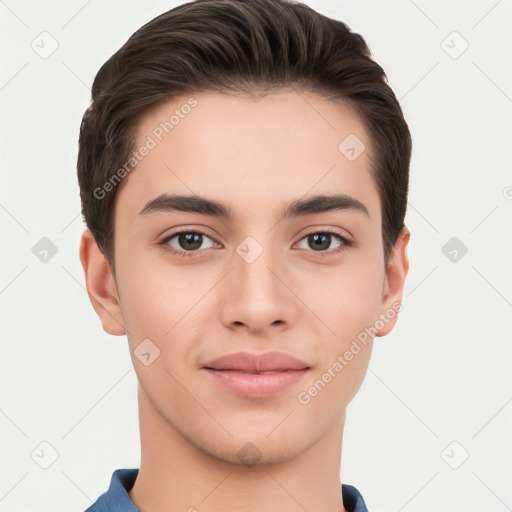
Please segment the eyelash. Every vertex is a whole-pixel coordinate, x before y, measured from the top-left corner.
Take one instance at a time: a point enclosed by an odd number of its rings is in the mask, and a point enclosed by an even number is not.
[[[327,234],[334,235],[342,244],[336,249],[328,251],[317,251],[309,250],[310,253],[317,257],[325,257],[322,255],[330,255],[337,254],[348,248],[355,246],[355,242],[341,235],[337,232],[332,230],[326,229],[327,230],[314,231],[303,236],[300,241],[310,236],[317,234]],[[172,239],[181,234],[195,234],[202,235],[214,241],[212,237],[208,236],[205,232],[190,230],[183,230],[172,233],[157,243],[169,252],[175,255],[185,257],[193,257],[202,250],[187,251],[181,250],[177,250],[169,246],[168,244]]]

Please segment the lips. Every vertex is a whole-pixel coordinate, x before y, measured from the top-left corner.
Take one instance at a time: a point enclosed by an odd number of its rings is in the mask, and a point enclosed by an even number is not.
[[[202,368],[214,370],[241,372],[249,374],[265,374],[295,370],[309,369],[309,365],[305,362],[297,358],[283,352],[277,351],[271,351],[260,354],[252,354],[245,352],[239,352],[225,355],[205,363]]]
[[[261,354],[252,354],[245,352],[239,352],[225,355],[205,363],[201,369],[207,375],[211,382],[219,385],[224,389],[236,395],[254,399],[271,398],[296,385],[310,373],[310,366],[305,362],[286,353],[277,351],[272,351]]]

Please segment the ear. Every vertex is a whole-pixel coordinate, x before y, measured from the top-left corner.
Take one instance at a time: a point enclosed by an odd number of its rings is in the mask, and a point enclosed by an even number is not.
[[[376,336],[385,336],[392,330],[395,325],[398,318],[398,313],[402,308],[402,299],[405,280],[409,267],[409,262],[407,254],[407,247],[410,237],[410,232],[405,225],[399,235],[395,244],[386,272],[382,294],[382,303],[380,308],[381,318],[386,318],[383,327],[377,331]]]
[[[119,298],[117,287],[109,265],[103,254],[100,250],[92,233],[88,228],[82,233],[80,248],[80,259],[84,270],[87,289],[90,300],[102,323],[103,329],[108,333],[114,335],[122,335],[126,334]]]

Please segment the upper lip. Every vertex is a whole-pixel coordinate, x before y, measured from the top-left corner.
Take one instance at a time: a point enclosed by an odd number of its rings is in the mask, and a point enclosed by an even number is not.
[[[245,352],[238,352],[224,355],[208,362],[203,365],[203,368],[219,370],[237,370],[251,372],[298,370],[309,368],[308,364],[286,353],[277,351],[272,351],[259,354],[252,354]]]

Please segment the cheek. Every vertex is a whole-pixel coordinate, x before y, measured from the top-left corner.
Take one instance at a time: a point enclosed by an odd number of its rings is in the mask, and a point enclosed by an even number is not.
[[[194,357],[197,346],[201,339],[201,326],[205,326],[205,320],[209,303],[205,296],[215,283],[215,276],[199,278],[192,266],[172,267],[161,263],[144,264],[133,255],[121,263],[119,269],[121,303],[132,359],[136,356],[137,347],[146,339],[151,340],[159,350],[159,357],[155,361],[155,366],[164,366],[174,374],[184,372],[184,362]],[[137,359],[133,359],[135,367],[140,367],[143,374],[142,379],[148,379],[148,374]]]
[[[357,392],[365,376],[371,355],[373,340],[371,328],[378,317],[380,298],[380,277],[377,271],[374,275],[347,271],[324,287],[324,292],[315,297],[319,317],[323,320],[324,326],[319,327],[317,343],[318,364],[310,381],[302,390],[302,402],[298,396],[300,405],[311,404],[311,410],[326,411],[331,409],[332,419],[350,402]]]
[[[187,311],[195,296],[194,290],[197,286],[190,286],[190,281],[183,272],[162,264],[162,257],[150,258],[142,252],[133,251],[127,256],[119,259],[118,270],[122,310],[130,331],[147,337],[162,337]]]
[[[341,266],[337,268],[325,269],[305,281],[302,285],[304,301],[319,320],[323,322],[322,332],[324,337],[331,340],[333,349],[340,349],[362,330],[372,324],[378,316],[382,290],[383,272],[378,265],[365,264],[362,260],[354,265]]]

